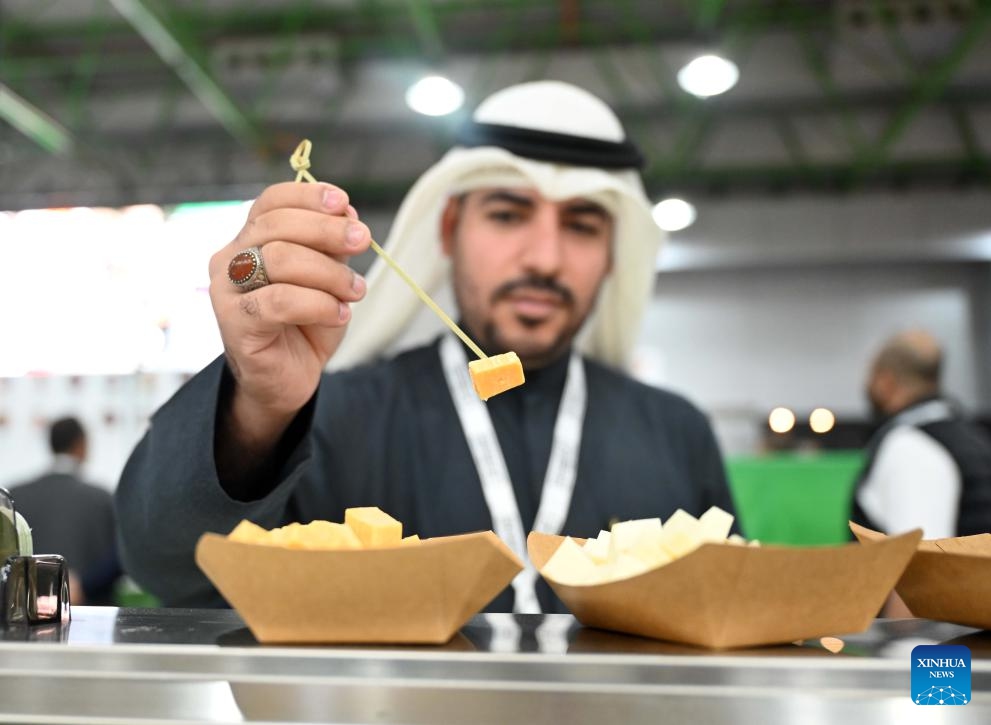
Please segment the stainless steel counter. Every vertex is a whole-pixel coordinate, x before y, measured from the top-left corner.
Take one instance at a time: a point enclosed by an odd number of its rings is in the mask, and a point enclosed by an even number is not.
[[[823,723],[849,725],[856,723],[991,723],[991,633],[923,620],[879,621],[866,633],[841,637],[843,648],[835,654],[819,643],[719,653],[583,628],[567,615],[479,615],[444,647],[279,647],[258,645],[235,613],[225,610],[137,610],[77,607],[69,626],[0,631],[0,722],[46,723],[327,722],[358,723],[666,723]],[[962,707],[916,706],[910,698],[910,653],[915,644],[962,643],[972,650],[973,701]]]

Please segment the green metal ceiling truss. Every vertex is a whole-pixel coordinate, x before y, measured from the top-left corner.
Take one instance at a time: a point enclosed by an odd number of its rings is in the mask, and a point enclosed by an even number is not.
[[[857,159],[856,172],[858,176],[872,172],[881,166],[889,156],[892,148],[903,135],[911,123],[923,109],[943,93],[955,73],[969,55],[987,36],[988,27],[991,23],[991,3],[985,3],[976,9],[975,15],[965,27],[953,48],[938,62],[917,77],[910,99],[893,114],[876,141]]]
[[[173,73],[240,145],[262,151],[267,141],[257,119],[264,116],[300,34],[329,33],[335,40],[335,62],[346,64],[373,57],[410,58],[428,66],[454,54],[484,55],[468,85],[469,101],[490,93],[501,61],[524,50],[532,56],[531,77],[542,77],[554,50],[565,44],[589,50],[605,83],[616,90],[620,113],[653,159],[645,180],[653,192],[674,189],[802,188],[847,189],[863,183],[894,183],[919,176],[946,179],[962,174],[991,183],[991,167],[977,140],[969,113],[971,103],[991,101],[991,86],[962,93],[950,86],[955,73],[989,34],[991,0],[977,0],[952,49],[941,60],[922,69],[879,0],[864,4],[877,14],[898,65],[880,68],[910,82],[908,91],[894,91],[879,99],[841,90],[832,76],[822,43],[838,41],[832,3],[730,2],[723,0],[679,0],[669,6],[676,11],[643,19],[644,8],[658,8],[640,1],[564,3],[560,0],[488,0],[482,10],[475,0],[361,0],[352,7],[329,6],[310,0],[269,6],[218,10],[195,3],[166,5],[158,0],[110,0],[126,23],[111,14],[59,25],[5,19],[0,25],[0,82],[0,115],[50,153],[65,153],[79,138],[100,145],[86,105],[91,86],[110,70],[140,74]],[[727,97],[699,100],[681,91],[660,50],[667,41],[694,42],[721,49],[742,64],[748,50],[763,33],[784,30],[794,34],[802,46],[809,71],[818,84],[819,97],[747,104]],[[281,44],[250,104],[238,102],[211,71],[205,52],[217,38],[254,36],[277,37]],[[760,116],[775,130],[788,156],[785,164],[718,167],[704,161],[704,149],[723,118]],[[960,137],[962,154],[953,158],[905,162],[892,159],[892,152],[922,110],[936,103],[948,112]],[[837,118],[848,148],[848,161],[834,164],[811,161],[795,125],[801,114],[829,114]],[[647,71],[665,100],[660,105],[637,102],[613,56],[612,47],[635,44],[646,49]],[[64,126],[27,100],[37,80],[58,80],[68,97]],[[162,82],[160,133],[166,131],[181,93],[179,84]],[[877,138],[868,137],[858,119],[863,112],[894,108]],[[379,183],[370,178],[358,182],[371,199],[385,199],[412,180]],[[450,129],[440,120],[430,138],[439,148],[450,140]],[[674,123],[673,142],[662,147],[657,121]],[[484,11],[491,22],[468,24],[469,33],[456,32],[457,24]],[[155,51],[152,57],[136,40],[135,31]],[[276,137],[297,133],[297,128],[278,128]],[[159,152],[148,149],[149,164]]]
[[[0,83],[0,117],[43,149],[53,154],[64,154],[70,151],[74,144],[72,136],[68,130],[42,110],[4,85]]]
[[[171,24],[159,11],[153,10],[147,0],[109,0],[118,11],[145,40],[162,60],[175,71],[199,100],[233,137],[246,146],[259,149],[263,148],[264,142],[261,132],[225,91],[207,69],[202,51],[192,39],[179,31],[179,26]]]

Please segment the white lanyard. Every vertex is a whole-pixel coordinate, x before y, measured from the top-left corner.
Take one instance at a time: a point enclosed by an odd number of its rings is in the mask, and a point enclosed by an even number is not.
[[[515,594],[514,612],[539,614],[540,608],[535,589],[537,573],[526,553],[526,537],[507,466],[486,406],[475,393],[467,367],[467,357],[461,344],[450,334],[441,340],[440,353],[445,377],[480,480],[495,532],[527,566],[512,582]],[[566,381],[555,424],[551,451],[534,526],[535,531],[554,534],[560,533],[569,510],[575,485],[587,396],[584,366],[579,355],[573,353],[570,358]]]

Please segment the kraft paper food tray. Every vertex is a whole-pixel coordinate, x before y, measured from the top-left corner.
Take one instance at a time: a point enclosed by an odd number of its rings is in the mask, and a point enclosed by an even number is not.
[[[991,630],[991,533],[971,536],[920,541],[915,555],[894,588],[915,616]],[[890,537],[850,522],[850,528],[859,541],[883,541]]]
[[[885,541],[829,547],[803,548],[771,546],[751,547],[726,544],[704,544],[690,554],[661,567],[624,580],[592,586],[570,586],[547,581],[583,625],[717,649],[786,643],[828,635],[859,632],[867,629],[911,558],[922,533],[916,530]],[[564,537],[533,533],[528,536],[529,556],[540,571]]]
[[[344,643],[441,644],[447,642],[473,616],[506,587],[524,566],[505,544],[492,532],[482,532],[424,540],[419,543],[383,548],[314,551],[231,541],[225,536],[209,533],[202,535],[196,547],[195,562],[245,621],[257,641],[275,643]]]

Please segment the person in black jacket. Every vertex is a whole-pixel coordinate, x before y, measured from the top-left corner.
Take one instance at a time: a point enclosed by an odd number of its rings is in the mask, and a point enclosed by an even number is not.
[[[72,601],[76,604],[107,605],[113,603],[113,588],[121,572],[115,541],[116,532],[112,497],[109,491],[82,481],[81,470],[87,457],[88,443],[86,433],[80,421],[72,416],[55,420],[49,427],[49,442],[53,457],[51,469],[32,481],[12,487],[11,494],[17,508],[30,524],[35,552],[41,554],[59,554],[65,557],[71,575]]]
[[[243,517],[269,528],[292,521],[341,520],[346,507],[377,505],[402,521],[407,531],[425,538],[492,528],[526,562],[525,535],[530,529],[593,537],[612,520],[670,515],[680,507],[697,516],[713,505],[733,509],[718,447],[704,414],[679,396],[638,383],[620,369],[637,335],[637,324],[651,294],[660,233],[636,171],[642,160],[609,107],[590,94],[566,83],[540,82],[507,88],[481,103],[453,149],[417,182],[400,209],[385,247],[425,286],[450,279],[464,329],[489,354],[515,350],[526,369],[527,383],[482,403],[471,389],[466,364],[470,353],[451,333],[389,359],[380,358],[420,305],[390,268],[373,268],[367,282],[345,265],[347,257],[367,250],[371,236],[343,190],[328,184],[276,184],[261,193],[239,235],[211,259],[211,296],[226,351],[157,412],[123,473],[116,496],[127,573],[169,606],[223,603],[193,562],[194,545],[203,531],[229,532]],[[492,611],[565,611],[545,582],[522,575],[489,605]],[[349,368],[324,372],[328,363]]]

